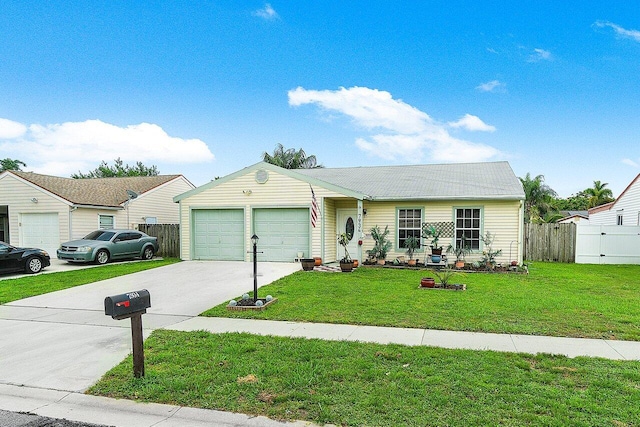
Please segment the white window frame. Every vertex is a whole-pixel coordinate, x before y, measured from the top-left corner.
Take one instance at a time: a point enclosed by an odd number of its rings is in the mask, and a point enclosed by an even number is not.
[[[98,217],[98,229],[114,229],[116,228],[115,217],[114,215],[109,215],[99,214]],[[109,227],[103,227],[102,222],[103,217],[104,218],[111,218],[111,226]]]
[[[622,213],[618,213],[616,217],[616,222],[618,226],[622,226],[623,224],[623,215]]]
[[[149,217],[145,217],[145,224],[158,224],[158,222],[157,217],[153,216],[147,216]]]

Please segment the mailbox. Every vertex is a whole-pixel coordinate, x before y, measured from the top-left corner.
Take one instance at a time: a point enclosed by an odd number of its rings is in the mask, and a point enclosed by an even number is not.
[[[150,307],[150,293],[145,289],[138,291],[134,291],[118,295],[106,297],[104,301],[105,309],[105,315],[109,315],[116,319],[122,319],[131,317],[135,315],[146,313],[146,309]]]

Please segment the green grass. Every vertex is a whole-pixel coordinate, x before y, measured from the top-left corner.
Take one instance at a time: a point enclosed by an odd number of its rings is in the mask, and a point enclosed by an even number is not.
[[[273,295],[279,301],[263,312],[227,311],[224,304],[205,311],[204,316],[234,317],[279,320],[354,324],[451,330],[615,339],[640,341],[640,265],[589,265],[546,263],[533,263],[529,275],[468,273],[454,278],[451,282],[467,284],[467,291],[451,291],[418,289],[420,278],[429,275],[427,271],[368,268],[360,268],[351,273],[298,272],[259,289],[259,296]]]
[[[90,268],[28,276],[20,278],[0,280],[0,304],[4,304],[21,299],[69,288],[115,277],[159,267],[177,262],[180,259],[171,258],[140,262],[116,263]]]
[[[200,331],[190,333],[158,330],[145,341],[146,377],[133,379],[131,357],[110,371],[88,393],[114,397],[262,415],[277,419],[299,419],[339,425],[396,426],[626,426],[637,425],[640,415],[640,362],[626,362],[589,358],[571,359],[559,356],[518,354],[357,343],[255,336],[246,334],[211,334]]]

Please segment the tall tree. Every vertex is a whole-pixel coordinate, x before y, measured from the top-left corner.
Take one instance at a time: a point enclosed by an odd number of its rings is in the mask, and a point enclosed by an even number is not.
[[[6,158],[4,159],[0,159],[0,172],[4,172],[4,171],[9,170],[22,171],[21,167],[26,167],[27,165],[23,162],[21,160]]]
[[[94,178],[121,177],[148,176],[155,176],[159,175],[159,171],[155,165],[148,167],[139,162],[137,162],[134,166],[124,165],[121,159],[117,157],[113,166],[110,166],[103,160],[96,169],[85,174],[81,172],[70,176],[75,179]]]
[[[609,184],[600,182],[602,181],[596,180],[592,188],[588,188],[583,191],[588,197],[589,202],[588,207],[590,208],[614,201],[612,190],[605,187]]]
[[[282,144],[278,143],[272,154],[265,152],[262,155],[263,161],[287,169],[304,169],[319,168],[324,167],[320,164],[317,164],[317,160],[315,155],[307,155],[302,148],[298,150],[293,148],[285,149]]]
[[[525,222],[536,222],[548,212],[552,210],[553,199],[557,196],[556,192],[544,183],[544,175],[538,175],[532,178],[529,172],[524,178],[519,178],[523,186],[525,194]]]

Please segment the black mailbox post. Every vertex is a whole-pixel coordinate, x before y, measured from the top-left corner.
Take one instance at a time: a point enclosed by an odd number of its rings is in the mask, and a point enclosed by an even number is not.
[[[131,318],[132,339],[133,353],[133,371],[136,378],[144,377],[144,362],[143,341],[142,314],[146,314],[146,309],[150,307],[150,293],[145,289],[138,291],[134,291],[118,295],[106,297],[104,301],[105,311],[105,315],[110,315],[114,319],[119,320]]]

